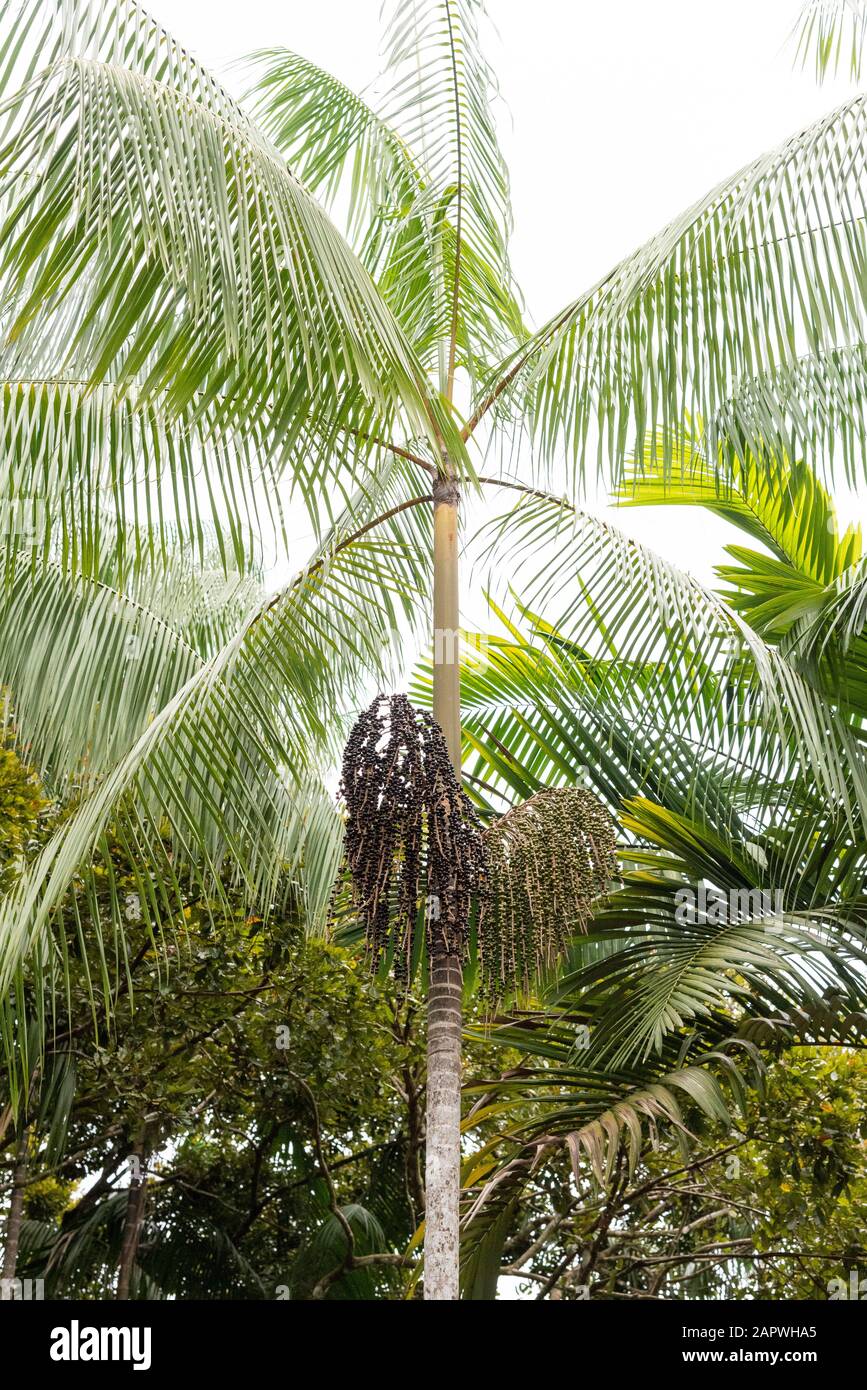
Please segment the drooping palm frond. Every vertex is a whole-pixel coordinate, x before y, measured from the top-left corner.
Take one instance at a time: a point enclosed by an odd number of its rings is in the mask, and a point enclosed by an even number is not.
[[[263,130],[285,156],[288,163],[309,190],[331,208],[344,190],[347,197],[346,221],[351,239],[359,250],[366,246],[373,267],[380,263],[379,247],[394,231],[393,223],[407,217],[412,203],[424,193],[426,177],[418,156],[374,106],[330,73],[300,55],[284,49],[270,49],[253,53],[248,61],[256,83],[250,93],[253,110]]]
[[[191,563],[186,553],[176,554],[147,571],[135,570],[126,586],[130,599],[170,625],[205,659],[218,651],[242,625],[245,617],[259,605],[265,592],[262,571],[243,574],[223,570],[217,550],[207,551],[202,564]],[[97,582],[106,583],[106,579],[96,575]]]
[[[803,885],[798,893],[756,888],[756,881],[773,883],[773,869],[756,872],[756,866],[728,864],[702,824],[677,817],[651,803],[635,802],[622,813],[624,828],[642,844],[658,848],[638,853],[639,865],[599,913],[593,931],[619,948],[598,961],[575,965],[552,991],[552,1000],[576,999],[592,1024],[591,1056],[614,1067],[659,1053],[667,1036],[684,1037],[710,1023],[715,1030],[726,1019],[728,1031],[743,1031],[749,1019],[776,1016],[812,1042],[810,1030],[796,1024],[798,1010],[826,1008],[838,1042],[861,1046],[865,1036],[864,944],[867,903],[860,891],[854,900],[820,902],[801,908],[809,895]],[[705,904],[696,886],[709,882],[715,885]],[[673,858],[673,847],[686,843],[682,861]]]
[[[522,1064],[504,1077],[474,1084],[468,1091],[480,1097],[463,1126],[468,1132],[488,1121],[495,1124],[497,1133],[468,1158],[464,1173],[465,1204],[462,1228],[462,1285],[465,1297],[494,1298],[504,1237],[503,1220],[530,1183],[544,1180],[545,1166],[563,1152],[568,1155],[579,1192],[594,1182],[602,1189],[611,1180],[619,1154],[626,1150],[628,1167],[633,1171],[646,1145],[659,1143],[660,1131],[673,1136],[687,1152],[695,1116],[731,1128],[744,1112],[749,1089],[763,1086],[763,1063],[754,1044],[722,1038],[713,1051],[695,1052],[687,1065],[672,1047],[663,1058],[624,1070],[596,1066],[575,1052],[575,1021],[562,1010],[558,1016],[534,1015],[496,1029],[495,1037],[522,1053]]]
[[[309,1298],[318,1281],[339,1267],[346,1253],[346,1232],[342,1221],[330,1212],[322,1211],[320,1224],[309,1241],[300,1250],[292,1266],[290,1287],[294,1298]],[[375,1214],[360,1203],[347,1203],[341,1210],[342,1217],[352,1230],[356,1251],[360,1255],[382,1252],[388,1247],[384,1232]],[[374,1268],[363,1268],[345,1274],[328,1292],[328,1297],[338,1299],[375,1299],[381,1288],[383,1277],[387,1280],[389,1276]]]
[[[223,648],[243,625],[245,617],[262,605],[263,589],[253,575],[226,576],[215,553],[212,568],[199,568],[186,551],[177,551],[148,571],[134,568],[126,580],[113,564],[102,563],[95,574],[68,574],[57,561],[34,562],[21,556],[0,591],[0,672],[6,688],[15,692],[16,740],[39,770],[44,784],[54,797],[74,796],[106,774],[131,747],[150,722],[211,655]],[[136,540],[128,537],[130,551],[138,548]]]
[[[712,594],[624,559],[616,542],[594,546],[569,530],[562,550],[532,554],[532,607],[518,601],[519,627],[502,614],[511,638],[489,640],[467,654],[463,668],[468,782],[479,796],[526,796],[542,785],[588,783],[612,806],[627,837],[620,849],[626,881],[594,914],[589,955],[578,945],[561,989],[596,1025],[598,1056],[617,1066],[662,1048],[668,1035],[726,1019],[729,1030],[753,1017],[776,1018],[781,1027],[812,1027],[816,1019],[840,1041],[859,1043],[864,1030],[865,871],[867,860],[863,815],[849,818],[843,801],[818,790],[810,737],[762,713],[760,701],[730,690],[736,679],[749,683],[763,666],[766,653],[728,663],[713,633],[728,610]],[[860,544],[857,531],[840,537],[831,503],[818,484],[785,465],[772,468],[782,497],[747,465],[722,480],[680,442],[686,466],[667,478],[655,454],[625,496],[705,505],[737,522],[776,552],[771,563],[825,591],[817,575],[839,584]],[[796,652],[786,646],[779,653],[791,675],[766,676],[771,690],[795,676],[821,740],[835,724],[849,752],[838,764],[844,779],[864,777],[857,726],[849,739],[833,687],[802,675]],[[704,883],[735,897],[735,907],[682,916],[678,896]],[[577,582],[564,587],[563,555],[575,553]],[[511,549],[509,581],[521,583],[524,556]],[[785,505],[787,489],[805,502],[793,520]],[[670,697],[669,665],[683,681],[682,696]],[[528,535],[547,543],[551,534],[535,523]],[[555,601],[557,624],[537,615]],[[587,535],[605,534],[607,526],[593,520]],[[652,624],[643,614],[648,594],[654,609]],[[664,729],[647,710],[647,703],[663,715]],[[635,546],[619,538],[628,558]]]
[[[778,558],[824,586],[834,581],[860,559],[862,551],[861,526],[852,524],[840,535],[833,500],[813,470],[803,461],[791,462],[785,455],[741,456],[721,450],[719,460],[709,460],[700,432],[692,433],[686,428],[673,434],[666,449],[661,440],[648,437],[641,452],[630,462],[629,471],[614,494],[619,506],[700,506],[731,522],[770,550]]]
[[[665,741],[665,758],[661,757],[659,731],[653,727],[637,732],[630,723],[628,706],[600,699],[595,678],[608,679],[608,662],[579,659],[551,626],[547,630],[531,618],[531,633],[525,637],[516,627],[512,638],[486,637],[483,662],[479,661],[472,641],[462,667],[463,725],[466,785],[487,819],[502,807],[531,797],[547,787],[590,786],[612,809],[636,793],[659,796],[683,809],[697,804],[722,836],[742,837],[746,832],[739,806],[727,794],[727,758],[710,754],[704,764],[698,763],[694,741],[671,734]],[[637,695],[644,677],[640,670],[622,671],[624,688],[631,676]],[[423,668],[416,677],[419,699],[429,690],[429,677]]]
[[[738,389],[743,382],[793,369],[799,359],[863,346],[865,321],[865,130],[867,99],[859,95],[751,163],[691,207],[554,318],[494,374],[478,398],[472,424],[493,407],[511,403],[528,412],[540,456],[548,461],[564,449],[578,477],[595,451],[600,469],[618,479],[632,440],[649,432],[665,434],[686,415],[712,422],[724,408],[738,418]],[[863,456],[865,436],[863,413],[850,422]],[[769,449],[780,441],[766,437]]]
[[[761,1071],[761,1063],[755,1047],[732,1040],[723,1044],[712,1054],[695,1055],[691,1066],[673,1066],[676,1049],[650,1067],[618,1070],[581,1062],[575,1051],[575,1029],[565,1012],[556,1022],[541,1014],[497,1029],[496,1038],[521,1052],[525,1060],[516,1073],[495,1083],[474,1082],[467,1093],[486,1096],[494,1088],[498,1097],[469,1116],[473,1127],[507,1112],[517,1120],[508,1137],[545,1149],[567,1142],[577,1172],[580,1158],[588,1159],[593,1173],[603,1182],[610,1177],[622,1133],[627,1139],[630,1162],[634,1166],[641,1152],[642,1120],[659,1120],[687,1130],[677,1092],[695,1102],[710,1117],[731,1123],[732,1114],[719,1083],[707,1064],[720,1063],[717,1069],[732,1085],[736,1111],[746,1094],[746,1080],[734,1059],[738,1052]],[[472,1165],[483,1174],[486,1149],[473,1154]],[[502,1141],[499,1134],[488,1147],[493,1148]]]
[[[549,676],[538,677],[545,657],[516,643],[491,655],[484,673],[465,667],[466,739],[469,785],[527,797],[539,783],[588,781],[614,808],[626,838],[618,846],[626,881],[595,907],[587,946],[576,943],[552,998],[580,998],[584,1021],[593,1024],[606,1062],[623,1063],[701,1019],[727,1015],[729,1032],[741,1017],[793,1018],[801,1005],[819,1010],[828,997],[836,1000],[833,1018],[837,1040],[858,1041],[857,1019],[867,1004],[863,983],[867,854],[863,833],[854,835],[844,816],[834,817],[821,796],[812,797],[810,776],[790,786],[767,796],[763,828],[741,814],[741,789],[708,754],[703,772],[716,791],[697,799],[690,789],[698,780],[687,759],[671,768],[673,740],[637,742],[631,737],[628,708],[608,713],[607,728],[579,678],[555,659]],[[701,883],[711,884],[737,907],[681,922],[680,895],[692,902]],[[624,792],[630,785],[648,788],[641,797]]]
[[[768,369],[751,371],[740,377],[711,420],[705,421],[703,446],[711,459],[719,452],[722,469],[730,453],[745,459],[749,455],[762,462],[772,459],[804,459],[826,480],[840,470],[848,483],[856,488],[863,474],[863,439],[867,418],[867,346],[860,340],[842,347],[830,345],[780,361]],[[668,427],[672,440],[678,431],[674,421]]]
[[[233,1242],[230,1232],[182,1188],[173,1188],[170,1199],[157,1173],[150,1178],[150,1209],[143,1225],[133,1280],[139,1298],[153,1299],[209,1297],[216,1298],[263,1297],[264,1289],[259,1275]],[[110,1191],[80,1215],[73,1209],[58,1226],[54,1222],[28,1219],[23,1225],[20,1258],[21,1267],[32,1277],[43,1278],[51,1297],[73,1296],[84,1287],[106,1288],[112,1284],[122,1243],[127,1190],[120,1188]]]
[[[604,522],[553,498],[525,495],[506,519],[493,523],[492,566],[497,571],[497,543],[508,533],[508,584],[522,594],[517,608],[537,647],[545,647],[547,669],[573,689],[581,687],[591,729],[601,721],[629,733],[623,750],[630,765],[630,747],[665,745],[668,756],[658,767],[663,776],[683,771],[694,806],[708,790],[712,801],[715,780],[706,777],[705,757],[709,754],[739,782],[738,804],[759,824],[770,800],[787,797],[793,767],[808,768],[828,802],[862,825],[867,807],[867,776],[849,725],[778,650],[764,642],[737,613],[691,578]]]
[[[148,570],[176,555],[182,545],[202,563],[215,548],[226,571],[244,572],[287,548],[280,492],[281,468],[269,449],[269,440],[253,425],[235,430],[221,427],[213,413],[188,410],[177,420],[163,403],[115,387],[59,378],[36,381],[7,379],[0,384],[0,494],[3,508],[4,560],[14,566],[22,553],[36,551],[52,553],[70,572],[89,571],[108,561],[121,572],[132,566]],[[362,465],[368,476],[375,477],[376,460]],[[325,490],[331,481],[324,469],[320,482]]]
[[[59,1294],[84,1287],[94,1278],[109,1282],[118,1262],[122,1241],[127,1194],[125,1190],[115,1190],[89,1210],[81,1219],[58,1232],[55,1222],[25,1218],[21,1232],[20,1266],[24,1271],[41,1271],[34,1277],[44,1277],[49,1289]]]
[[[274,50],[253,56],[260,73],[256,110],[261,122],[308,186],[329,198],[347,189],[349,228],[362,259],[420,356],[449,395],[457,366],[478,379],[524,335],[520,300],[507,259],[511,216],[507,171],[498,144],[493,107],[497,84],[483,54],[480,32],[486,18],[481,0],[397,0],[386,23],[386,89],[369,103],[330,75],[290,53]]]
[[[12,580],[0,594],[0,669],[5,685],[16,693],[16,723],[18,740],[53,795],[66,794],[68,783],[92,782],[112,768],[160,710],[202,665],[200,657],[178,631],[146,606],[109,587],[67,578],[57,566],[35,572],[23,562]]]
[[[222,1297],[228,1299],[266,1296],[266,1290],[259,1272],[238,1247],[227,1224],[216,1219],[197,1193],[188,1194],[179,1186],[160,1184],[158,1178],[151,1180],[157,1192],[139,1249],[138,1266],[150,1288],[150,1297],[190,1299]],[[63,1277],[62,1263],[57,1274]]]

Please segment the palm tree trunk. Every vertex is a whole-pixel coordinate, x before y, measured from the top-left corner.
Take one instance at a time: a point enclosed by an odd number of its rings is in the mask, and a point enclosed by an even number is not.
[[[12,1280],[16,1277],[17,1260],[24,1209],[24,1201],[27,1171],[27,1131],[25,1131],[19,1144],[13,1174],[13,1181],[6,1226],[2,1272],[2,1280]]]
[[[424,1300],[458,1300],[459,1294],[460,1101],[461,1049],[462,964],[460,957],[452,955],[431,960],[428,1002],[424,1278]],[[458,489],[451,480],[442,479],[434,484],[434,642],[433,713],[444,734],[450,756],[459,777],[461,768],[460,686],[459,681]]]
[[[146,1191],[146,1175],[144,1169],[146,1158],[144,1137],[137,1140],[131,1155],[132,1171],[128,1191],[123,1235],[118,1267],[116,1300],[128,1300],[130,1296],[131,1278],[136,1259],[143,1221]]]

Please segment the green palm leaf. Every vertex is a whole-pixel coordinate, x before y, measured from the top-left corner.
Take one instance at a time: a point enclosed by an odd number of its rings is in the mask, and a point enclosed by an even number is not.
[[[861,558],[862,549],[861,526],[851,525],[840,536],[835,508],[827,489],[803,461],[792,463],[785,455],[739,456],[722,451],[715,463],[709,459],[702,440],[685,430],[673,435],[667,447],[648,436],[643,449],[630,463],[629,472],[615,492],[619,506],[671,505],[676,506],[701,506],[737,526],[768,549],[778,559],[823,586],[833,582]]]
[[[458,459],[462,453],[448,420],[429,399],[411,349],[366,273],[322,211],[240,107],[130,0],[82,2],[47,15],[36,46],[42,67],[6,99],[11,129],[0,152],[0,256],[6,338],[45,376],[60,372],[89,381],[140,384],[163,398],[170,413],[213,411],[225,422],[262,427],[283,446],[320,426],[334,432],[336,401],[342,401],[341,423],[367,421],[373,408],[383,420],[405,415],[411,434],[451,440]],[[7,3],[3,16],[21,38],[33,41],[29,6],[16,17]]]
[[[656,759],[661,777],[685,775],[694,805],[708,792],[712,803],[715,779],[707,777],[706,758],[710,756],[738,782],[738,803],[759,823],[765,807],[784,805],[793,768],[807,768],[830,802],[861,825],[867,803],[867,783],[855,738],[844,720],[780,652],[763,641],[735,611],[688,576],[606,523],[550,497],[526,495],[507,517],[493,524],[489,559],[493,572],[502,567],[500,546],[507,538],[509,587],[520,590],[519,618],[531,634],[524,638],[526,678],[535,683],[540,704],[557,708],[564,690],[578,690],[591,727],[603,724],[624,732],[623,755],[627,768],[642,745],[666,745],[666,759]],[[468,670],[467,687],[483,690],[485,677]],[[489,661],[498,648],[487,643]],[[538,615],[554,611],[554,622]]]
[[[799,57],[804,65],[813,57],[817,80],[821,83],[830,71],[833,75],[848,65],[848,75],[855,80],[860,80],[862,60],[867,29],[867,10],[861,0],[810,0],[803,6],[798,25],[796,61]]]
[[[497,139],[492,107],[497,85],[482,52],[480,30],[486,18],[481,0],[398,0],[386,26],[386,81],[384,93],[368,102],[329,74],[291,53],[277,49],[254,55],[259,81],[255,110],[264,127],[308,186],[331,202],[342,189],[348,191],[348,233],[419,355],[449,395],[458,366],[477,378],[525,336],[520,304],[509,266],[507,244],[512,222],[507,173]]]
[[[383,680],[389,659],[426,592],[427,574],[419,559],[429,548],[429,509],[397,503],[393,514],[373,530],[357,524],[372,500],[359,497],[348,515],[287,591],[261,602],[217,652],[204,659],[161,619],[98,585],[37,577],[44,596],[44,633],[36,648],[44,655],[70,607],[77,613],[77,626],[69,635],[72,682],[82,661],[88,667],[82,701],[63,736],[50,724],[51,692],[39,697],[40,661],[19,660],[15,672],[28,722],[24,735],[41,736],[40,753],[63,773],[87,737],[102,757],[101,775],[67,816],[0,911],[0,968],[7,983],[33,951],[45,962],[50,924],[69,907],[66,896],[74,879],[95,905],[96,884],[112,874],[108,832],[127,847],[137,872],[141,913],[156,935],[182,909],[193,885],[221,902],[225,875],[244,888],[248,902],[267,913],[299,874],[313,929],[320,926],[336,869],[342,827],[331,798],[322,791],[321,776],[334,757],[344,727],[367,680]],[[128,636],[132,613],[144,646],[134,701],[116,655]],[[35,581],[24,579],[21,601],[8,614],[7,653],[17,653]],[[125,905],[115,895],[93,913],[97,929],[123,935]],[[390,485],[404,498],[405,468],[394,463]],[[164,686],[154,692],[149,675],[159,669]]]
[[[0,385],[0,484],[6,545],[3,559],[12,563],[34,548],[54,554],[72,572],[91,569],[109,561],[121,572],[132,567],[149,570],[176,558],[179,546],[197,554],[200,564],[211,563],[214,549],[227,572],[255,569],[263,557],[287,549],[279,487],[283,470],[266,437],[253,425],[240,429],[223,428],[216,412],[187,411],[175,419],[165,403],[107,384],[67,381],[61,377],[47,380],[7,380]],[[362,463],[366,477],[375,477],[377,463]],[[322,487],[330,481],[323,469]]]
[[[550,462],[563,449],[579,474],[590,451],[618,479],[632,438],[649,433],[667,438],[674,422],[689,417],[712,421],[725,409],[735,439],[740,421],[740,383],[793,370],[800,359],[863,347],[865,313],[864,160],[867,101],[860,95],[751,163],[700,200],[554,318],[494,374],[479,398],[472,422],[510,400],[529,411],[539,455]],[[863,457],[865,436],[863,417],[849,422]],[[817,448],[820,436],[814,429],[801,447]],[[768,448],[780,441],[766,435]],[[747,425],[753,416],[744,404]]]

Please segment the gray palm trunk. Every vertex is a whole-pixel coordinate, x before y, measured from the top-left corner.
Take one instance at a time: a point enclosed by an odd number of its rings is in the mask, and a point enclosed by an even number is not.
[[[13,1180],[6,1225],[2,1271],[2,1280],[13,1280],[16,1276],[17,1262],[24,1211],[24,1202],[27,1173],[27,1134],[26,1130],[19,1144],[13,1172]]]
[[[428,1001],[424,1280],[424,1300],[458,1300],[459,1294],[460,1107],[461,1057],[462,966],[460,957],[453,955],[431,959]],[[461,742],[459,670],[458,489],[450,480],[437,480],[434,486],[434,655],[433,714],[443,731],[455,772],[461,775]]]

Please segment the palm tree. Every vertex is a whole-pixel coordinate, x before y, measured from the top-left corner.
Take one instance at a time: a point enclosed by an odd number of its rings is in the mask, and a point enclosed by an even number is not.
[[[227,861],[251,902],[268,911],[292,879],[320,922],[338,863],[340,824],[321,783],[366,679],[386,680],[403,631],[434,621],[433,710],[460,773],[458,506],[462,489],[517,487],[530,505],[513,520],[514,544],[533,543],[533,506],[563,520],[543,491],[560,468],[573,501],[593,453],[617,481],[631,440],[648,433],[671,467],[670,422],[702,417],[709,458],[727,441],[753,439],[757,458],[782,440],[790,455],[827,445],[843,420],[845,461],[864,448],[863,99],[859,97],[719,186],[535,334],[527,331],[508,259],[509,190],[491,109],[496,86],[481,49],[481,0],[396,0],[386,28],[388,90],[371,105],[304,60],[280,51],[261,56],[251,114],[132,0],[3,1],[1,177],[2,495],[8,516],[1,646],[22,742],[69,814],[1,907],[0,956],[5,1043],[15,1057],[16,987],[25,961],[51,991],[62,975],[64,933],[74,928],[75,897],[110,869],[105,827],[123,835],[141,869],[139,907],[157,939],[197,883],[217,897]],[[451,957],[431,966],[426,1298],[457,1297],[460,968]],[[192,567],[244,579],[288,547],[280,484],[289,484],[306,509],[317,546],[294,580],[235,622],[190,632],[145,576],[170,569],[179,547]],[[750,641],[741,655],[755,714],[802,750],[817,779],[856,816],[863,814],[863,780],[848,773],[849,731],[837,714],[824,724],[808,682],[788,671],[785,706],[778,700],[779,659]],[[115,901],[106,924],[122,963],[124,904]],[[659,642],[677,639],[658,585]],[[525,477],[510,478],[506,461],[527,441]],[[347,241],[322,208],[347,204]],[[727,614],[716,625],[718,647],[733,634]],[[690,705],[684,684],[659,695]]]

